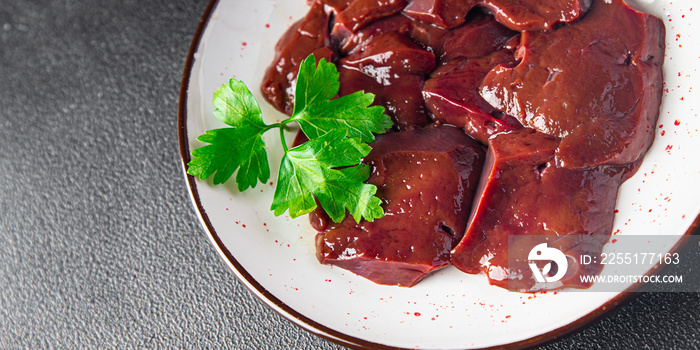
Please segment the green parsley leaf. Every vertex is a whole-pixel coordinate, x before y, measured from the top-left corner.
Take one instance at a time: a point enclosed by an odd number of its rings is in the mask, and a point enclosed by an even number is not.
[[[349,137],[358,137],[364,142],[370,142],[374,140],[374,134],[384,133],[393,123],[389,117],[383,113],[385,108],[378,106],[370,106],[374,99],[374,95],[360,91],[334,99],[339,90],[339,74],[335,65],[322,58],[316,66],[315,56],[311,55],[301,63],[295,90],[294,109],[291,119],[298,122],[302,130],[309,139],[313,139],[334,130],[345,129]]]
[[[242,82],[231,78],[229,83],[224,85],[214,93],[213,103],[215,107],[214,115],[220,120],[234,128],[217,129],[208,131],[196,139],[202,142],[211,144],[192,151],[192,159],[188,164],[188,173],[201,179],[207,178],[216,172],[213,180],[213,184],[221,184],[228,180],[237,169],[236,181],[240,191],[256,186],[258,180],[264,183],[269,179],[270,172],[265,145],[262,134],[270,128],[262,120],[260,108],[252,94]]]
[[[282,160],[279,178],[271,208],[277,216],[288,210],[292,218],[309,213],[317,207],[314,196],[333,221],[338,222],[342,221],[348,210],[357,223],[364,217],[369,222],[384,215],[380,199],[374,196],[377,190],[376,186],[364,183],[369,175],[369,166],[357,164],[370,152],[371,148],[357,138],[347,138],[347,130],[340,129],[322,135],[288,151]]]
[[[284,128],[286,124],[296,121],[309,139],[306,143],[292,149],[287,149],[283,132],[280,132],[284,153],[271,209],[278,216],[289,210],[290,217],[297,217],[313,210],[320,204],[334,222],[341,222],[348,211],[357,222],[363,218],[369,221],[382,217],[384,213],[380,199],[375,196],[377,190],[376,186],[364,183],[369,177],[369,167],[360,163],[371,149],[366,143],[374,140],[374,135],[383,133],[392,126],[391,119],[383,113],[384,107],[371,106],[375,95],[358,92],[339,98],[334,98],[339,90],[339,74],[335,65],[322,59],[317,66],[315,58],[312,54],[301,63],[295,90],[295,107],[292,117],[272,125],[266,125],[262,119],[260,106],[243,82],[232,79],[215,92],[213,102],[215,107],[214,116],[231,127],[208,131],[196,139],[209,145],[194,150],[187,171],[190,175],[204,179],[214,175],[213,184],[225,183],[235,172],[239,191],[243,191],[269,179],[270,173],[263,133],[272,128]]]

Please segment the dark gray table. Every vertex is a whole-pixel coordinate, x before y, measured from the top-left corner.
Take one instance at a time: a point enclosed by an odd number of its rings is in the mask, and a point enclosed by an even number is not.
[[[123,0],[101,1],[75,0],[0,0],[0,349],[175,348],[298,349],[336,349],[341,347],[305,332],[268,309],[239,283],[213,249],[191,206],[182,175],[176,129],[179,88],[188,47],[208,0]],[[545,348],[700,348],[700,297],[696,294],[645,294],[631,300],[587,328],[549,344]]]

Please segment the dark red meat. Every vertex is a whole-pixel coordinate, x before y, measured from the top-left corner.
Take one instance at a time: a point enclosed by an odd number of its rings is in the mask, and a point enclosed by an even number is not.
[[[331,11],[336,13],[341,11],[345,9],[348,5],[354,1],[355,0],[307,0],[307,3],[311,4],[315,3],[327,6]]]
[[[418,19],[431,22],[444,27],[451,28],[457,27],[464,23],[467,13],[476,6],[481,6],[490,10],[499,22],[514,30],[523,31],[553,30],[557,24],[574,21],[584,14],[590,5],[590,0],[550,0],[546,1],[538,0],[412,0],[405,9],[406,13]]]
[[[409,0],[354,0],[346,7],[336,15],[333,32],[344,33],[350,33],[355,32],[372,22],[392,15],[401,11],[407,4]]]
[[[294,99],[294,85],[300,63],[311,54],[315,55],[317,61],[324,58],[328,61],[332,61],[335,53],[329,48],[330,42],[330,37],[327,30],[329,17],[325,12],[323,4],[314,2],[306,16],[290,27],[280,39],[275,48],[275,56],[271,65],[267,68],[261,84],[261,91],[265,99],[278,110],[288,115],[292,115]]]
[[[558,247],[563,248],[565,254],[579,257],[578,251],[594,252],[598,254],[611,233],[618,187],[636,168],[636,164],[620,167],[602,166],[581,170],[576,170],[557,167],[554,161],[555,153],[561,140],[529,129],[515,131],[494,136],[491,140],[487,158],[469,225],[464,237],[452,253],[452,263],[461,270],[470,273],[485,272],[491,283],[507,288],[511,275],[510,289],[530,289],[534,283],[527,263],[527,255],[534,244],[518,247],[518,252],[523,258],[520,265],[508,266],[508,235],[528,236],[549,235]],[[569,270],[572,274],[562,280],[562,287],[585,287],[577,277],[577,273],[591,272],[596,275],[601,266],[594,264],[586,266],[575,264]],[[584,235],[589,239],[577,240],[575,235]],[[592,247],[579,242],[595,243]]]
[[[520,33],[511,30],[498,23],[494,18],[479,11],[473,11],[469,17],[469,21],[460,27],[449,31],[449,33],[442,37],[442,42],[436,54],[440,62],[445,63],[455,60],[461,60],[486,56],[504,48],[514,36]]]
[[[348,56],[342,59],[338,63],[340,75],[340,96],[362,90],[376,94],[374,104],[383,105],[401,131],[412,127],[428,125],[429,121],[421,92],[424,81],[424,76],[435,68],[435,58],[434,54],[423,49],[408,38],[395,32],[391,32],[371,37],[364,45],[358,47]]]
[[[574,25],[567,25],[550,32],[523,32],[517,56],[521,63],[516,66],[499,66],[489,73],[481,88],[481,94],[491,105],[519,119],[524,125],[563,139],[556,153],[561,166],[580,169],[605,164],[624,164],[636,161],[651,146],[661,98],[662,74],[661,70],[664,48],[664,26],[660,20],[632,9],[620,0],[596,0],[587,15]]]
[[[381,284],[412,286],[432,271],[448,265],[450,260],[450,251],[457,245],[465,230],[473,197],[481,172],[484,156],[481,146],[457,128],[448,126],[429,127],[381,135],[372,145],[373,149],[365,161],[373,169],[368,182],[378,186],[378,196],[384,200],[385,216],[373,222],[362,221],[358,224],[349,216],[340,224],[330,223],[319,208],[310,216],[312,224],[320,231],[316,238],[317,257],[321,263],[339,266]]]
[[[414,20],[402,13],[399,13],[375,22],[353,33],[333,33],[333,38],[338,44],[340,55],[346,55],[358,46],[375,36],[388,33],[396,33],[407,36],[427,50],[435,52],[442,43],[442,37],[450,32],[447,29],[425,22]]]
[[[438,25],[447,28],[454,28],[460,26],[465,22],[465,18],[468,12],[476,5],[478,1],[474,0],[412,0],[408,5],[404,11],[411,17]]]
[[[507,50],[501,50],[488,56],[455,62],[440,67],[435,70],[432,77],[425,82],[422,94],[427,106],[432,115],[434,120],[447,124],[463,127],[466,132],[478,141],[486,145],[490,136],[494,134],[514,130],[522,127],[517,119],[499,112],[485,101],[478,92],[478,88],[486,75],[495,65],[512,61],[512,53]]]
[[[423,86],[423,97],[434,120],[447,124],[463,127],[468,134],[484,144],[488,144],[488,138],[495,133],[510,131],[522,127],[516,118],[501,113],[484,100],[479,93],[479,88],[484,78],[491,69],[498,65],[515,65],[511,43],[516,38],[516,33],[502,26],[491,17],[478,12],[472,12],[467,23],[444,36],[437,54],[442,65],[435,69]]]
[[[347,55],[358,46],[368,41],[369,39],[379,35],[390,33],[397,33],[403,35],[407,35],[413,25],[413,21],[409,18],[400,13],[386,18],[380,21],[377,21],[355,32],[337,33],[332,33],[334,41],[338,42],[339,52],[343,55]]]
[[[497,20],[504,25],[514,30],[521,31],[532,31],[551,30],[561,23],[569,23],[574,21],[585,14],[589,8],[592,0],[481,0],[480,5],[491,10]]]

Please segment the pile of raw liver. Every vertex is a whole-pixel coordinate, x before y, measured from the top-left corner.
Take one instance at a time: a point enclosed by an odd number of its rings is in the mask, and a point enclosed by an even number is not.
[[[652,142],[661,99],[665,30],[661,20],[630,8],[621,0],[554,0],[544,4],[539,0],[309,0],[310,12],[287,31],[277,44],[275,57],[264,78],[261,89],[268,102],[289,115],[293,107],[293,87],[298,64],[310,54],[336,63],[340,73],[340,96],[360,90],[376,94],[375,103],[384,106],[396,124],[392,132],[379,136],[365,162],[373,168],[368,181],[378,186],[378,195],[383,199],[386,216],[374,222],[355,222],[350,216],[340,223],[331,223],[320,208],[309,216],[319,232],[315,240],[319,262],[339,266],[381,284],[412,286],[431,272],[451,264],[468,273],[485,273],[492,284],[524,291],[534,286],[529,269],[508,265],[508,235],[551,236],[550,244],[571,257],[573,266],[557,287],[587,287],[576,278],[581,273],[598,273],[600,265],[578,265],[577,252],[600,252],[611,232],[618,186],[634,173]],[[511,254],[525,254],[531,247],[521,247],[510,247]]]

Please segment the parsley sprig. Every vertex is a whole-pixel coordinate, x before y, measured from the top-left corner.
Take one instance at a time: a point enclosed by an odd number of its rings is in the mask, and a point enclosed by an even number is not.
[[[382,134],[393,125],[381,106],[371,106],[375,95],[361,91],[334,99],[339,90],[339,74],[334,64],[322,58],[317,64],[313,54],[300,64],[294,95],[294,108],[292,116],[278,123],[268,125],[263,121],[260,106],[243,82],[232,79],[215,92],[213,100],[215,117],[231,127],[205,131],[197,140],[210,144],[193,150],[187,173],[203,180],[213,175],[213,184],[225,183],[236,171],[235,180],[240,191],[267,182],[270,176],[270,168],[262,134],[274,128],[279,129],[284,153],[281,162],[271,210],[278,216],[286,212],[293,218],[309,213],[316,208],[318,202],[334,222],[341,222],[348,211],[358,223],[362,218],[372,221],[385,215],[380,200],[376,195],[376,186],[364,183],[369,177],[369,167],[360,163],[371,150],[367,143],[372,142],[375,134]],[[310,141],[289,149],[285,143],[284,132],[286,125],[295,121]]]

